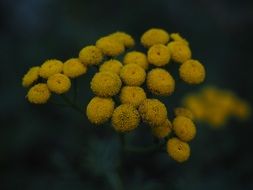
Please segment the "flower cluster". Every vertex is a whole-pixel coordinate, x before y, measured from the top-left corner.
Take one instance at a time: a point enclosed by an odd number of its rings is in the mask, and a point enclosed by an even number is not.
[[[208,87],[203,88],[200,92],[192,93],[186,96],[183,101],[183,105],[192,111],[196,120],[196,121],[205,122],[211,126],[217,128],[224,126],[226,124],[230,117],[235,117],[242,120],[249,118],[250,114],[250,107],[248,103],[238,97],[232,92],[228,90],[219,89],[219,88],[211,86],[206,86]]]
[[[184,108],[175,108],[175,118],[168,118],[168,114],[166,106],[157,97],[169,96],[175,91],[176,85],[174,78],[166,67],[169,64],[178,63],[179,67],[178,71],[181,80],[190,85],[199,84],[203,82],[205,78],[205,69],[201,62],[192,58],[192,53],[188,41],[176,33],[169,34],[165,29],[153,28],[146,31],[141,37],[140,41],[146,51],[138,51],[133,49],[136,43],[132,36],[123,32],[116,32],[100,38],[92,45],[85,46],[79,53],[78,58],[71,59],[63,63],[58,60],[48,60],[39,67],[34,67],[30,69],[23,79],[23,86],[27,87],[33,85],[40,77],[47,80],[46,83],[38,83],[29,90],[27,97],[30,102],[35,103],[45,103],[49,98],[51,92],[62,94],[69,90],[71,86],[71,82],[69,78],[74,78],[82,75],[86,72],[88,67],[95,66],[98,70],[93,77],[90,83],[90,88],[94,94],[86,108],[86,114],[89,121],[95,125],[101,125],[111,120],[112,127],[119,133],[125,133],[136,129],[142,122],[147,124],[155,137],[166,143],[167,151],[170,157],[179,162],[184,162],[190,157],[190,147],[188,143],[196,136],[196,127],[192,120],[194,115],[188,110]],[[144,89],[148,90],[153,96],[148,98],[148,93]],[[118,96],[120,104],[116,101]],[[173,119],[172,123],[169,119]]]

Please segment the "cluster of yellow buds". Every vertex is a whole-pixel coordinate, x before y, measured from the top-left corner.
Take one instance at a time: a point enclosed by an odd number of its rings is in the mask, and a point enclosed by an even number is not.
[[[251,111],[249,104],[235,95],[232,91],[221,89],[212,86],[208,86],[204,88],[199,92],[192,93],[186,96],[183,100],[183,105],[192,111],[196,120],[196,121],[205,122],[211,126],[217,128],[225,126],[230,117],[235,117],[241,120],[246,120],[250,115]]]
[[[64,63],[58,60],[50,60],[43,63],[41,67],[34,67],[30,69],[23,79],[23,86],[28,87],[35,83],[41,77],[48,81],[45,83],[38,83],[29,90],[27,97],[30,102],[39,104],[46,103],[50,96],[51,91],[58,94],[66,93],[70,88],[71,84],[70,78],[78,77],[85,73],[90,66],[95,66],[99,70],[93,77],[90,83],[90,87],[95,96],[91,99],[86,108],[86,114],[90,122],[96,125],[101,125],[111,120],[112,126],[117,132],[123,133],[131,131],[135,129],[143,122],[149,125],[152,132],[155,137],[166,140],[167,144],[167,152],[173,159],[179,162],[186,161],[190,155],[190,148],[188,144],[195,136],[196,132],[196,127],[192,120],[192,114],[189,110],[182,108],[175,109],[175,117],[172,123],[169,120],[166,105],[156,98],[148,98],[145,88],[155,96],[170,96],[175,90],[175,80],[165,66],[172,62],[179,63],[179,75],[182,80],[189,84],[199,84],[205,80],[205,68],[198,60],[192,59],[192,54],[188,42],[177,33],[170,34],[165,30],[157,28],[153,28],[146,31],[141,37],[140,42],[148,50],[144,52],[133,50],[135,42],[132,36],[123,32],[117,32],[98,39],[95,44],[84,47],[79,53],[78,58],[74,58],[69,60]],[[120,105],[116,105],[117,95],[119,98]]]

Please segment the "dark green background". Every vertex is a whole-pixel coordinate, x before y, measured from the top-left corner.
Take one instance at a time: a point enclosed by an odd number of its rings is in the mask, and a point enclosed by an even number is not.
[[[43,190],[71,189],[75,190],[84,189],[112,189],[110,183],[114,184],[117,178],[113,176],[115,169],[119,163],[118,156],[119,143],[117,135],[109,126],[95,128],[88,122],[87,118],[69,109],[52,105],[35,106],[30,104],[25,100],[26,90],[21,87],[21,78],[28,68],[35,65],[39,65],[47,58],[58,58],[62,60],[77,56],[79,51],[83,46],[94,43],[99,37],[118,30],[122,30],[128,32],[138,39],[145,30],[151,27],[161,27],[171,32],[179,32],[190,41],[193,57],[202,61],[206,67],[207,77],[205,84],[212,84],[233,90],[242,98],[252,103],[253,89],[252,67],[253,4],[252,0],[215,0],[211,1],[205,0],[189,1],[185,0],[115,1],[47,0],[1,0],[0,5],[0,21],[1,27],[0,36],[1,56],[0,79],[1,101],[0,158],[0,190],[14,189]],[[207,126],[198,125],[198,134],[196,139],[191,143],[192,155],[189,161],[183,164],[178,164],[172,160],[164,153],[160,153],[144,155],[132,154],[126,155],[121,165],[121,175],[125,189],[157,190],[162,189],[217,189],[253,189],[253,166],[252,137],[253,133],[252,118],[247,122],[241,123],[233,118],[223,130],[213,130]],[[169,98],[163,99],[171,113],[173,105],[179,105],[181,98],[189,91],[195,91],[200,87],[189,87],[178,81],[176,93]],[[80,90],[79,97],[82,106],[86,105],[92,96],[89,87],[89,80],[95,72],[91,69],[87,75],[78,81]],[[143,127],[133,134],[128,134],[128,140],[139,145],[144,145],[152,142],[147,130]]]

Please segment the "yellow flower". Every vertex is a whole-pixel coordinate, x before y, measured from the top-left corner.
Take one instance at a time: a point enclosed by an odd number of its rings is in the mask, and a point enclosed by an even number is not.
[[[173,121],[173,129],[175,133],[181,140],[186,142],[190,141],[195,137],[196,133],[196,128],[194,123],[189,118],[182,116],[177,116]]]
[[[148,63],[149,65],[147,58],[147,57],[144,53],[136,51],[130,51],[132,52],[128,52],[124,57],[123,63],[126,64],[136,64],[140,66],[144,69],[147,70],[148,68]]]
[[[169,35],[165,30],[156,28],[153,28],[148,30],[142,35],[141,40],[141,42],[143,46],[148,48],[156,44],[166,44],[169,40]]]
[[[251,110],[250,105],[246,102],[242,100],[236,99],[234,103],[234,108],[232,113],[238,118],[242,120],[245,120],[249,118],[251,114]]]
[[[137,126],[138,127],[140,121],[140,117],[138,112],[132,105],[128,104],[122,104],[115,109],[112,116],[112,125],[115,130],[119,132],[126,132],[134,130]]]
[[[156,99],[146,99],[140,104],[139,109],[138,109],[143,121],[147,123],[151,126],[158,126],[162,125],[167,118],[167,110],[164,104],[158,100]]]
[[[57,73],[61,73],[63,69],[63,63],[61,61],[54,59],[50,59],[52,60],[48,60],[44,62],[41,66],[39,70],[39,75],[42,77],[47,79],[49,77]]]
[[[106,61],[100,66],[99,71],[106,71],[115,73],[119,75],[120,71],[123,66],[121,62],[115,59],[111,59],[111,60]]]
[[[194,119],[194,115],[193,115],[192,111],[186,108],[180,107],[178,107],[174,109],[174,112],[176,116],[183,116],[188,118],[192,120]]]
[[[118,75],[114,73],[110,72],[103,72],[105,71],[96,73],[92,79],[91,83],[90,83],[92,91],[98,96],[103,97],[108,97],[116,95],[120,90],[122,83]]]
[[[170,52],[168,47],[162,44],[158,44],[154,45],[149,48],[147,56],[148,58],[149,63],[159,67],[164,66],[169,63],[170,57],[171,57]]]
[[[86,114],[90,122],[95,124],[98,125],[102,124],[108,121],[111,117],[113,113],[114,109],[114,105],[115,105],[114,101],[110,98],[93,97],[87,106],[86,110]]]
[[[91,46],[87,46],[82,49],[79,53],[79,59],[81,60],[84,65],[98,65],[103,59],[103,55],[101,50],[95,46],[93,45],[89,45]]]
[[[175,82],[172,76],[166,70],[158,68],[154,69],[152,69],[149,73],[148,72],[146,84],[147,82],[147,88],[154,94],[158,95],[167,96],[171,95],[174,91],[175,87]]]
[[[121,42],[119,43],[125,44],[123,45],[127,48],[130,48],[134,46],[135,44],[135,42],[133,38],[129,34],[122,32],[116,32],[108,36],[114,38],[115,40]]]
[[[30,90],[28,92],[27,97],[29,102],[36,104],[43,104],[47,102],[51,95],[51,94],[49,90],[47,85],[43,83],[39,83],[30,88]]]
[[[140,87],[132,86],[126,86],[122,88],[120,95],[120,100],[122,104],[130,104],[134,106],[134,107],[138,107],[142,101],[146,99],[146,94],[144,90]]]
[[[195,60],[189,60],[185,62],[180,66],[179,71],[180,78],[184,81],[190,84],[198,84],[204,81],[205,77],[205,69],[204,67],[199,61]]]
[[[152,131],[153,135],[158,138],[161,139],[165,138],[167,136],[171,133],[172,125],[171,123],[167,118],[164,123],[162,125],[150,128],[152,129]]]
[[[143,84],[145,80],[146,76],[146,73],[144,69],[138,65],[136,64],[126,64],[128,65],[124,65],[120,72],[120,76],[124,83],[129,86],[139,86]]]
[[[180,41],[175,41],[168,43],[168,47],[170,51],[172,60],[174,60],[174,61],[179,63],[183,63],[188,60],[191,59],[192,54],[190,49],[189,46],[184,43]]]
[[[175,40],[173,41],[178,41],[183,43],[188,46],[189,44],[189,42],[185,39],[182,37],[181,37],[179,33],[173,33],[170,35],[171,39]]]
[[[62,94],[66,92],[70,89],[71,85],[71,81],[70,80],[67,76],[63,74],[58,73],[53,75],[48,78],[47,83],[49,90],[57,94]]]
[[[27,73],[23,76],[22,83],[23,87],[27,87],[31,86],[34,82],[36,82],[39,77],[39,71],[40,67],[36,66],[31,68],[30,68]]]
[[[107,36],[108,37],[103,37],[98,40],[97,39],[96,46],[97,48],[101,49],[104,54],[108,56],[115,57],[113,56],[117,56],[124,52],[125,48],[123,44],[123,43],[120,42],[114,39],[113,37]]]
[[[189,159],[190,153],[190,145],[189,147],[188,143],[182,141],[177,138],[172,138],[168,140],[167,145],[167,151],[170,157],[176,161],[181,163]]]
[[[67,76],[71,78],[75,78],[80,76],[86,73],[87,71],[87,67],[83,65],[79,59],[75,58],[72,58],[68,60],[63,64],[63,73]]]

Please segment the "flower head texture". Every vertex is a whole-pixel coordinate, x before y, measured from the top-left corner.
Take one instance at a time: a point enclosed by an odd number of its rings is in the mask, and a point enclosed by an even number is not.
[[[138,110],[141,116],[142,120],[150,125],[155,127],[160,126],[164,123],[167,118],[167,110],[164,104],[158,100],[156,99],[145,99],[140,105]]]
[[[184,81],[189,84],[198,84],[204,81],[205,77],[205,69],[204,67],[199,61],[195,60],[189,60],[185,62],[180,66],[179,71],[180,78]]]
[[[51,76],[57,73],[61,73],[63,69],[63,63],[60,61],[56,59],[50,59],[52,60],[48,60],[44,62],[41,66],[39,70],[39,74],[41,77],[46,79]]]
[[[123,63],[126,64],[136,64],[140,66],[144,69],[147,70],[148,68],[149,63],[148,62],[147,57],[144,53],[137,51],[130,51],[132,52],[128,52],[124,57]]]
[[[165,30],[157,28],[153,28],[148,30],[142,35],[141,40],[141,42],[143,46],[148,48],[156,44],[166,44],[169,40],[169,35]]]
[[[51,95],[51,94],[49,90],[47,85],[43,83],[39,83],[35,85],[29,89],[27,96],[28,101],[35,104],[42,104],[46,103],[49,99]]]
[[[133,105],[133,106],[138,108],[142,101],[146,99],[146,94],[144,90],[140,87],[134,86],[124,86],[121,91],[120,96],[120,100],[122,104],[129,104]]]
[[[189,118],[182,116],[177,116],[173,121],[173,129],[178,138],[186,142],[190,141],[195,137],[196,133],[196,128],[194,123]]]
[[[183,116],[188,118],[192,120],[194,119],[194,116],[191,110],[186,108],[180,107],[178,107],[174,109],[174,112],[176,116]]]
[[[111,72],[115,73],[119,75],[120,71],[123,66],[121,62],[115,59],[111,59],[111,60],[106,61],[100,66],[99,71],[104,71]]]
[[[123,44],[126,48],[130,48],[134,46],[135,44],[135,42],[133,38],[128,34],[124,32],[116,32],[110,35],[109,36],[113,38],[117,41],[118,41]]]
[[[172,125],[171,123],[167,118],[163,123],[162,125],[155,127],[150,128],[152,129],[152,132],[154,136],[160,139],[162,139],[169,135],[170,134],[172,130]]]
[[[174,61],[179,63],[183,63],[188,60],[191,59],[192,54],[190,49],[188,45],[187,45],[181,41],[175,41],[168,43],[168,47],[170,51],[172,60],[174,60]]]
[[[172,40],[176,41],[181,42],[188,46],[189,44],[189,42],[178,33],[171,33],[170,36]]]
[[[176,161],[182,163],[180,162],[184,162],[189,159],[190,153],[190,147],[187,143],[182,141],[177,138],[172,138],[168,140],[167,145],[167,151],[170,157]]]
[[[53,92],[57,94],[61,94],[65,93],[69,90],[71,86],[71,82],[69,78],[66,75],[58,73],[56,74],[55,74],[49,77],[47,81],[48,88],[49,88],[51,92]]]
[[[93,97],[87,106],[86,110],[86,114],[90,122],[94,124],[99,125],[104,123],[108,121],[111,117],[113,113],[114,109],[114,105],[115,105],[114,101],[110,98]]]
[[[112,116],[112,125],[115,130],[119,132],[128,132],[133,130],[138,127],[140,121],[140,117],[138,111],[132,105],[128,104],[122,104],[115,109]]]
[[[173,78],[170,74],[170,73],[165,70],[165,69],[155,68],[157,69],[152,69],[147,75],[147,81],[146,79],[147,87],[153,94],[164,96],[168,96],[170,95],[174,92],[175,86],[175,82]]]
[[[93,45],[89,45],[91,46],[87,46],[82,49],[81,50],[79,53],[79,58],[84,65],[98,65],[103,59],[103,54],[101,50],[95,46]]]
[[[124,65],[120,72],[120,76],[122,80],[126,85],[131,86],[139,86],[143,84],[145,80],[146,76],[146,73],[144,69],[140,66],[136,64],[126,64],[128,65]]]
[[[39,71],[40,67],[39,66],[35,66],[35,67],[30,68],[27,73],[23,76],[22,81],[22,86],[24,87],[28,87],[32,85],[32,84],[38,80],[39,76]]]
[[[121,88],[122,83],[119,76],[117,74],[110,72],[103,72],[105,71],[96,73],[92,79],[91,83],[90,83],[92,91],[98,96],[103,97],[109,97],[118,94]]]
[[[83,64],[82,63],[79,59],[75,58],[72,58],[70,59],[65,62],[64,61],[63,68],[63,73],[67,76],[71,78],[75,78],[80,76],[86,73],[87,71],[87,67]]]
[[[149,63],[159,67],[164,66],[169,63],[171,55],[168,47],[162,44],[158,44],[154,45],[149,48],[147,56],[148,58]]]

